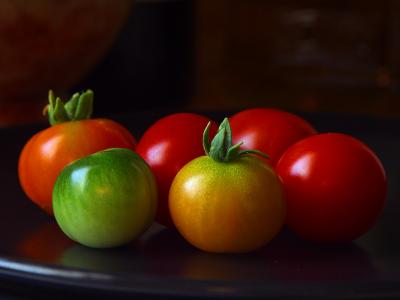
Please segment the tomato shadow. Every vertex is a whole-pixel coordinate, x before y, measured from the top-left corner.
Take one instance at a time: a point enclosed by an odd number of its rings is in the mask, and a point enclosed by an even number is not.
[[[258,278],[260,275],[259,260],[258,256],[252,253],[248,254],[222,254],[208,253],[197,249],[184,240],[183,238],[176,230],[164,228],[157,233],[149,237],[142,245],[141,251],[145,257],[145,269],[148,274],[171,276],[196,280],[236,280],[245,278],[250,279]],[[263,270],[264,273],[268,273],[268,270]]]
[[[245,254],[217,254],[204,252],[197,249],[184,240],[177,231],[156,225],[151,227],[142,237],[124,246],[110,249],[94,249],[77,244],[65,236],[54,221],[49,221],[34,229],[21,240],[16,247],[16,254],[20,257],[26,258],[39,263],[47,263],[69,267],[102,272],[117,272],[133,275],[141,275],[184,278],[195,280],[209,280],[262,282],[266,280],[292,282],[316,282],[349,281],[373,279],[377,276],[377,272],[367,252],[361,247],[354,243],[336,244],[320,244],[308,242],[298,237],[285,228],[271,243],[256,251]]]
[[[345,281],[371,279],[377,277],[377,272],[367,252],[355,243],[350,243],[330,245],[313,243],[302,240],[285,228],[271,243],[256,251],[244,254],[217,254],[200,251],[189,244],[174,230],[164,229],[153,235],[141,245],[141,252],[144,257],[143,266],[147,273],[160,275],[177,276],[189,279],[204,280],[217,280],[230,281],[235,280],[256,282],[268,280],[279,281],[316,281],[320,282]]]
[[[18,257],[38,263],[43,263],[83,269],[87,269],[95,271],[117,271],[131,269],[135,261],[132,257],[137,253],[138,241],[134,241],[126,245],[110,249],[95,249],[80,245],[67,237],[61,230],[54,220],[50,220],[49,222],[41,223],[38,227],[34,228],[23,237],[15,246],[15,253]]]
[[[366,250],[353,242],[335,243],[334,244],[310,242],[299,237],[285,227],[280,234],[270,243],[255,253],[259,258],[265,262],[274,278],[279,280],[294,281],[343,281],[368,280],[376,278],[378,272]]]

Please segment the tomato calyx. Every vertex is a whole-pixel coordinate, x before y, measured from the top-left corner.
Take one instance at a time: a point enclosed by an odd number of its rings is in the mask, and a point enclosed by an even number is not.
[[[244,156],[253,154],[261,156],[267,159],[269,159],[268,155],[258,150],[253,149],[247,150],[241,150],[240,146],[244,143],[242,142],[232,145],[232,131],[229,122],[228,118],[224,118],[224,119],[221,123],[215,136],[210,144],[209,134],[211,125],[211,122],[208,123],[203,133],[203,148],[206,154],[206,155],[219,162],[229,162],[237,159]]]
[[[44,109],[43,113],[48,115],[50,124],[53,126],[54,125],[66,122],[73,121],[88,119],[91,117],[93,110],[93,91],[89,89],[81,93],[77,93],[73,94],[71,98],[65,104],[60,97],[55,97],[52,90],[49,91],[48,99],[49,97],[49,103]]]

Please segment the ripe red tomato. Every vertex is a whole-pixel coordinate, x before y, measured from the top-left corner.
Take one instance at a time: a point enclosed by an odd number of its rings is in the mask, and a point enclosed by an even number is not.
[[[287,198],[287,225],[301,236],[309,240],[331,242],[349,241],[357,238],[368,231],[377,220],[384,206],[387,189],[387,183],[384,168],[373,151],[360,141],[347,135],[335,133],[326,133],[307,138],[293,145],[283,154],[276,167],[277,172],[281,177]]]
[[[156,178],[158,189],[159,198],[156,220],[160,223],[169,227],[174,227],[171,219],[168,206],[168,195],[171,184],[175,176],[182,167],[191,160],[204,154],[202,143],[202,135],[205,127],[210,120],[202,115],[187,113],[177,113],[165,117],[159,120],[155,123],[147,130],[139,141],[136,150],[139,155],[149,164]],[[212,121],[211,136],[213,136],[217,130],[217,125]]]
[[[229,118],[232,129],[233,137],[233,144],[243,141],[242,149],[257,149],[269,155],[269,164],[275,166],[280,157],[287,148],[296,142],[306,137],[316,134],[316,130],[305,120],[293,114],[283,111],[275,109],[259,108],[244,110],[234,115]]]
[[[64,167],[71,162],[88,155],[105,149],[114,147],[127,148],[134,150],[136,143],[135,139],[125,127],[111,120],[105,119],[91,119],[71,121],[63,120],[58,123],[57,119],[59,116],[51,111],[49,116],[51,121],[56,124],[35,134],[25,145],[20,155],[18,169],[20,183],[27,196],[36,204],[49,214],[53,215],[52,202],[52,192],[54,184],[58,175]],[[75,112],[82,118],[83,114],[78,108]],[[57,108],[69,110],[65,108],[59,108],[63,105],[60,101]],[[91,112],[91,108],[86,112],[86,118]],[[88,91],[81,95],[87,95],[92,91]],[[83,108],[86,104],[80,106]]]

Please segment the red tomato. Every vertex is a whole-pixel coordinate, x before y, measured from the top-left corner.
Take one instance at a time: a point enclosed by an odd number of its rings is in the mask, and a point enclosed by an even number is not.
[[[316,134],[316,130],[305,120],[293,114],[283,111],[275,109],[259,108],[243,110],[229,118],[233,135],[233,144],[243,142],[242,149],[256,149],[268,154],[270,158],[269,163],[273,166],[275,166],[280,157],[289,146],[306,137]]]
[[[189,113],[177,113],[165,117],[159,120],[150,127],[144,134],[138,143],[136,151],[150,166],[156,178],[158,189],[159,198],[156,219],[158,222],[169,227],[174,227],[169,211],[168,204],[168,194],[173,179],[180,169],[187,163],[195,158],[203,155],[202,137],[203,131],[210,119],[200,115]],[[215,134],[218,126],[212,121],[211,137]]]
[[[376,155],[365,145],[358,140],[347,135],[334,133],[326,133],[307,138],[293,145],[285,152],[279,161],[276,169],[282,180],[287,198],[287,223],[290,228],[306,239],[317,241],[330,242],[350,241],[357,238],[368,231],[377,220],[383,209],[386,197],[387,183],[384,169]]]
[[[136,144],[135,138],[121,125],[111,120],[105,119],[88,119],[76,121],[67,121],[54,125],[35,134],[25,145],[20,155],[18,168],[20,183],[27,196],[36,204],[48,213],[53,215],[52,204],[52,192],[54,184],[59,173],[66,165],[75,160],[104,149],[116,147],[134,149]],[[90,92],[92,97],[92,91],[82,94],[87,96]],[[75,113],[82,115],[78,108]],[[90,108],[87,115],[90,116]],[[77,97],[80,95],[76,94],[73,96]],[[61,107],[59,103],[57,108]]]

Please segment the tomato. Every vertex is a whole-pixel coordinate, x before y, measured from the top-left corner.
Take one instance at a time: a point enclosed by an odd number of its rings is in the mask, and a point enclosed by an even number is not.
[[[68,121],[68,119],[63,119],[58,122],[53,118],[57,118],[57,113],[54,109],[55,105],[52,93],[50,97],[52,103],[51,108],[53,111],[49,113],[50,120],[54,125],[35,134],[25,145],[20,155],[19,162],[19,178],[21,186],[28,197],[36,204],[49,214],[53,214],[52,207],[52,192],[55,181],[62,168],[71,162],[77,159],[104,149],[115,147],[134,149],[136,142],[134,137],[130,134],[128,130],[118,123],[108,119],[79,119],[82,115],[82,111],[76,110],[76,114],[80,113],[76,121]],[[80,99],[85,99],[92,94],[91,90],[80,95]],[[62,109],[62,103],[58,101],[58,110]],[[66,107],[70,107],[71,102],[67,102]],[[77,99],[76,93],[72,99]],[[80,107],[88,106],[84,104]],[[90,113],[84,117],[89,117]]]
[[[333,133],[326,133],[307,138],[295,144],[286,151],[278,163],[276,169],[282,180],[287,197],[287,223],[289,227],[303,237],[312,241],[333,242],[349,241],[359,237],[368,231],[377,220],[383,209],[386,197],[387,187],[387,182],[384,169],[377,156],[364,144],[358,140],[345,134]]]
[[[316,134],[316,130],[305,120],[293,114],[283,111],[275,109],[259,108],[244,110],[230,117],[230,121],[233,133],[233,143],[243,142],[242,149],[257,149],[269,155],[269,163],[273,166],[275,166],[280,157],[289,146],[306,137]]]
[[[201,141],[202,134],[205,127],[210,120],[202,115],[187,113],[177,113],[165,117],[157,121],[147,130],[139,141],[136,150],[139,155],[141,155],[150,166],[156,178],[159,192],[159,202],[156,218],[158,222],[169,227],[173,226],[168,207],[168,193],[173,179],[180,169],[191,160],[204,154],[203,147]],[[217,129],[217,125],[212,121],[211,134],[215,133]]]
[[[274,237],[280,230],[284,221],[285,211],[285,206],[281,184],[273,169],[258,158],[253,156],[244,156],[254,151],[241,151],[238,145],[232,146],[229,122],[225,119],[210,146],[207,143],[208,130],[205,131],[205,150],[208,155],[199,157],[186,164],[175,177],[171,186],[169,197],[169,207],[174,224],[183,237],[190,243],[199,249],[210,252],[225,253],[248,252],[256,249],[264,245]]]
[[[70,164],[63,169],[56,181],[53,192],[53,204],[56,221],[64,233],[73,240],[90,247],[101,248],[113,247],[125,244],[135,238],[149,227],[153,221],[156,210],[157,200],[157,192],[155,179],[149,167],[140,156],[128,149],[114,148],[101,151],[82,158]]]

